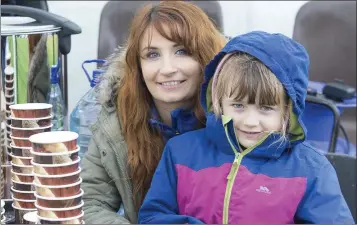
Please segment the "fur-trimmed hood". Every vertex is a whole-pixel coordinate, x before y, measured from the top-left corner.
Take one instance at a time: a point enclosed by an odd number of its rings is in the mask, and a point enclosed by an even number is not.
[[[123,67],[122,63],[125,56],[126,48],[118,46],[115,50],[113,54],[112,54],[106,59],[107,61],[105,65],[100,69],[104,69],[104,73],[101,78],[101,81],[97,87],[99,92],[100,97],[99,100],[102,105],[107,104],[112,106],[116,104],[117,90],[119,85],[120,77],[122,73]]]

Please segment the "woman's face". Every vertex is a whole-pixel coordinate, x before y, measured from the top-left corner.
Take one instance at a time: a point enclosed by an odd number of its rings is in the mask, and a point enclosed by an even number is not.
[[[183,46],[173,42],[163,37],[154,27],[151,27],[146,30],[140,43],[140,60],[143,77],[147,87],[153,98],[155,104],[180,104],[185,105],[190,102],[197,93],[201,80],[201,66],[193,57],[188,54],[188,50]],[[167,26],[163,28],[167,31]],[[151,46],[147,46],[149,42]]]

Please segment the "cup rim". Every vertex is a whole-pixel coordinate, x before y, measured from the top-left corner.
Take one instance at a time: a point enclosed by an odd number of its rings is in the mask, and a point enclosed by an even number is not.
[[[14,164],[12,161],[10,162],[11,166],[14,166],[27,168],[33,167],[32,168],[34,167],[31,165],[22,165]],[[10,154],[9,153],[9,155],[10,155]]]
[[[58,156],[71,154],[76,153],[80,151],[80,147],[81,146],[77,145],[77,148],[74,150],[63,152],[48,153],[46,152],[37,152],[33,151],[33,148],[30,150],[31,154],[41,156]]]
[[[10,127],[11,129],[18,130],[27,130],[25,131],[30,130],[38,130],[50,128],[54,125],[52,124],[49,125],[44,127],[29,128],[25,128],[13,127],[11,124]]]
[[[16,174],[14,175],[27,176],[35,176],[32,174],[25,174],[14,172],[11,168],[11,173]]]
[[[15,97],[15,94],[14,93],[11,95],[4,94],[5,98],[14,97]],[[6,111],[8,111],[7,109]]]
[[[12,157],[22,159],[32,159],[33,157],[19,156],[14,155],[11,153],[7,153]],[[15,165],[17,165],[16,163]]]
[[[13,83],[15,79],[14,78],[11,80],[4,79],[6,83]],[[5,76],[6,76],[6,75],[5,74]]]
[[[22,184],[27,185],[33,185],[33,182],[29,183],[18,181],[14,181],[16,180],[11,179],[11,182],[14,183]]]
[[[24,217],[28,217],[29,214],[34,214],[35,216],[36,222],[35,220],[36,224],[38,222],[38,218],[36,217],[37,213],[37,211],[30,211],[32,212],[28,212],[23,215],[23,219],[27,221],[34,222],[34,221],[27,219]]]
[[[49,132],[44,132],[32,135],[29,139],[32,143],[39,144],[49,144],[62,143],[77,140],[79,136],[76,132],[68,131],[53,131]],[[49,139],[47,138],[53,138],[53,140],[45,141]],[[62,137],[59,136],[63,135],[62,136]]]
[[[12,185],[10,189],[12,190],[10,191],[12,191],[20,193],[35,193],[35,191],[22,191],[14,189]]]
[[[68,200],[75,199],[79,197],[81,197],[85,194],[84,193],[83,189],[80,189],[80,193],[76,195],[72,196],[64,197],[46,197],[39,195],[36,191],[34,194],[36,198],[37,200],[37,198],[45,200]]]
[[[10,88],[9,87],[5,87],[5,91],[10,90],[14,90],[14,87]]]
[[[30,150],[33,148],[31,147],[23,147],[17,146],[15,145],[11,142],[9,146],[12,148],[18,148]]]
[[[48,188],[52,189],[57,188],[66,188],[76,186],[81,184],[83,180],[82,179],[80,176],[79,179],[77,182],[71,184],[61,185],[47,185],[37,184],[34,180],[31,184],[35,186],[35,188],[37,187],[44,188]],[[36,196],[36,193],[35,194]]]
[[[33,176],[44,178],[57,178],[68,177],[79,174],[81,171],[81,167],[78,167],[78,170],[74,172],[66,174],[49,175],[45,175],[34,173],[36,172],[33,172]]]
[[[84,211],[82,210],[81,214],[77,216],[73,217],[63,218],[48,218],[42,217],[38,215],[38,211],[37,213],[37,216],[39,220],[55,221],[66,221],[71,220],[78,219],[84,216]]]
[[[64,211],[71,210],[83,207],[84,206],[84,202],[85,201],[81,200],[80,204],[75,206],[64,208],[49,208],[38,205],[36,201],[35,203],[35,207],[42,210],[55,211]]]
[[[58,164],[43,164],[34,162],[33,158],[31,161],[31,164],[34,166],[40,166],[45,168],[48,167],[58,167],[69,166],[77,163],[80,162],[80,158],[78,155],[78,158],[74,161],[68,163]]]
[[[13,135],[11,133],[10,138],[12,139],[25,140],[29,141],[29,138],[23,138],[11,136]]]
[[[14,209],[28,211],[36,211],[36,208],[20,208],[14,205],[14,203],[12,203],[12,206]]]
[[[14,198],[13,194],[11,194],[12,199],[17,201],[24,202],[36,202],[36,199],[34,200],[20,199]]]
[[[15,104],[11,107],[8,107],[12,110],[30,110],[28,111],[46,109],[51,109],[52,107],[52,105],[47,103],[23,103],[21,104]]]
[[[49,119],[53,118],[53,114],[49,114],[51,115],[44,117],[40,117],[36,118],[38,117],[30,118],[21,118],[10,116],[9,119],[14,120],[38,120]]]

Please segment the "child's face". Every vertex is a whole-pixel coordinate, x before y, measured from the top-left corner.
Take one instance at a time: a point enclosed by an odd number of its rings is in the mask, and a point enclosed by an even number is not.
[[[268,133],[274,131],[281,131],[282,127],[282,110],[279,105],[271,106],[261,106],[254,104],[248,104],[248,96],[241,101],[237,101],[231,98],[224,97],[222,101],[222,108],[224,116],[229,116],[233,118],[234,126],[236,137],[241,145],[246,148],[248,148],[254,145],[263,137]]]

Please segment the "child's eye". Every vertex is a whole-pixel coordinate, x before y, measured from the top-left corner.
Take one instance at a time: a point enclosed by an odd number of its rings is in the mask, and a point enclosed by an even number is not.
[[[232,104],[233,107],[237,109],[242,109],[244,107],[243,104]]]
[[[176,51],[176,54],[181,55],[189,55],[189,54],[187,50],[183,48],[184,49],[180,49]]]
[[[261,110],[266,111],[271,111],[275,109],[271,106],[261,106]]]

